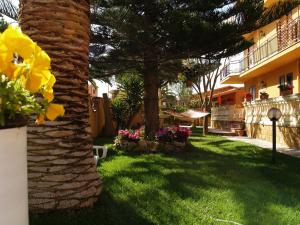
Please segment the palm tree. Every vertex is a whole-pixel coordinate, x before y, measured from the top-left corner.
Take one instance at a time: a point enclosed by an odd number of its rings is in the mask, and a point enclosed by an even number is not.
[[[58,79],[55,88],[57,102],[63,104],[67,110],[65,116],[56,122],[48,122],[42,126],[29,125],[28,130],[28,161],[29,183],[29,204],[32,211],[42,211],[56,209],[87,207],[93,205],[97,200],[102,188],[102,184],[96,169],[92,151],[92,142],[88,120],[88,94],[87,83],[88,77],[89,35],[90,25],[89,20],[90,4],[89,0],[49,0],[45,1],[27,0],[21,0],[19,20],[22,30],[41,46],[52,58],[52,71]]]
[[[1,13],[15,20],[17,20],[18,15],[17,8],[10,2],[12,1],[6,0],[0,0],[0,13]]]

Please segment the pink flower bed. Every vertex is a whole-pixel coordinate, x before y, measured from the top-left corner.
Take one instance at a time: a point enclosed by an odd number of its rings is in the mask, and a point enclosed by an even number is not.
[[[187,142],[189,137],[193,134],[192,133],[191,129],[187,128],[183,128],[178,126],[171,126],[173,127],[164,128],[159,130],[156,134],[156,138],[158,141],[167,142],[171,142],[175,141],[180,142]]]
[[[125,129],[127,130],[121,130],[118,132],[119,136],[120,139],[125,140],[137,142],[143,137],[142,131],[140,130],[129,130]]]
[[[188,139],[192,133],[191,129],[187,128],[183,128],[178,126],[174,126],[170,127],[161,129],[156,133],[155,140],[149,140],[145,139],[144,134],[144,129],[134,130],[120,130],[116,139],[115,140],[115,147],[116,147],[122,150],[128,151],[151,152],[155,152],[159,151],[166,152],[174,152],[183,151],[188,143]]]

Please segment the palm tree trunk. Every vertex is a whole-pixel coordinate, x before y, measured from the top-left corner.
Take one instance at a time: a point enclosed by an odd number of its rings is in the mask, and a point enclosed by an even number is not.
[[[22,30],[41,46],[49,55],[52,60],[52,72],[56,75],[57,82],[54,89],[56,93],[56,102],[64,104],[66,111],[65,116],[56,122],[48,122],[42,126],[29,125],[28,131],[28,162],[29,184],[29,203],[31,211],[41,211],[59,209],[88,207],[95,203],[101,191],[101,181],[96,169],[92,151],[92,142],[90,128],[88,124],[89,109],[88,104],[88,87],[87,82],[88,76],[89,31],[90,27],[89,18],[90,4],[89,0],[20,0],[20,23]]]

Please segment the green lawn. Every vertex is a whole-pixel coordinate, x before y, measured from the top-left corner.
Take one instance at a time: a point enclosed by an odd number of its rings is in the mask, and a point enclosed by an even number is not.
[[[232,142],[217,136],[200,137],[199,133],[191,138],[193,146],[188,152],[172,155],[155,154],[147,155],[128,155],[114,152],[97,167],[103,178],[105,187],[98,202],[94,208],[82,210],[31,216],[31,225],[120,225],[124,224],[135,225],[157,224],[162,225],[184,225],[233,224],[250,224],[277,225],[300,224],[300,159],[293,158],[283,155],[278,155],[278,162],[275,166],[270,163],[272,152],[239,142]],[[105,139],[104,143],[109,143],[110,139]],[[102,144],[100,139],[97,144]],[[228,222],[222,220],[233,221]]]

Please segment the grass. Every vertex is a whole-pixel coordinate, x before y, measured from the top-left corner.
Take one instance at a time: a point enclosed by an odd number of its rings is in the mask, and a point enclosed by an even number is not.
[[[277,165],[271,165],[271,151],[266,150],[240,142],[233,142],[217,136],[200,137],[200,133],[196,133],[191,139],[193,146],[188,152],[174,155],[153,154],[147,155],[129,155],[115,152],[102,162],[98,169],[103,178],[105,186],[98,202],[93,208],[73,211],[58,212],[41,215],[32,215],[30,219],[30,225],[127,225],[146,225],[150,224],[165,225],[190,225],[229,224],[254,224],[277,225],[300,224],[300,159],[293,158],[279,153]],[[98,144],[111,143],[109,139],[98,140]]]

